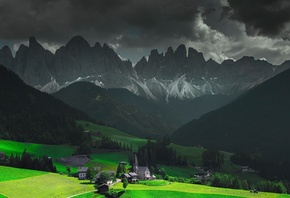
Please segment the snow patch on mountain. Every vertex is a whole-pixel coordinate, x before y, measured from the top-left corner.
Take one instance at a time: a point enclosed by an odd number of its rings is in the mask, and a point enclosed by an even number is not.
[[[42,87],[41,88],[40,90],[47,93],[53,93],[59,91],[61,88],[61,86],[57,83],[55,79],[53,79],[53,80]]]

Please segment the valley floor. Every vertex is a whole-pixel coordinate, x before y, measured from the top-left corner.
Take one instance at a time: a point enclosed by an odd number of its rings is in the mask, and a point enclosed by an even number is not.
[[[36,197],[40,198],[45,197],[58,197],[63,198],[72,196],[77,198],[100,197],[104,196],[92,192],[95,190],[93,185],[86,181],[60,174],[37,171],[0,166],[0,198],[6,197],[13,198],[27,198]],[[290,195],[279,194],[259,192],[258,194],[250,193],[250,191],[211,187],[203,185],[187,184],[175,182],[172,183],[167,181],[157,180],[152,183],[133,184],[129,184],[122,196],[122,198],[131,198],[136,197],[140,198],[161,197],[175,198],[180,197],[193,197],[197,198],[202,197],[218,198],[231,197],[242,197],[249,198],[253,197],[272,198],[290,198]],[[112,188],[119,192],[124,190],[122,184],[123,183],[116,183]],[[74,196],[74,195],[82,194],[78,196]],[[86,192],[91,192],[93,193],[84,193]]]

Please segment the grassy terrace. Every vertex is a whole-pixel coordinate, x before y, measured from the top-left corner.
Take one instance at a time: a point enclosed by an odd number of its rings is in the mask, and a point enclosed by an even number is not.
[[[126,189],[126,191],[122,194],[121,198],[154,198],[158,197],[175,198],[181,198],[179,197],[188,198],[248,198],[289,198],[290,195],[270,193],[258,192],[260,193],[250,193],[250,191],[242,190],[238,190],[223,188],[218,188],[201,185],[187,184],[175,182],[171,183],[167,181],[161,180],[155,180],[151,181],[142,181],[138,184],[129,184]],[[101,195],[94,193],[88,193],[83,195],[78,196],[75,198],[81,198],[102,197]],[[118,183],[112,188],[118,192],[123,191],[122,183]]]
[[[84,181],[80,181],[76,178],[70,177],[63,175],[30,170],[22,169],[0,166],[0,194],[5,197],[18,198],[24,198],[39,197],[37,198],[46,197],[67,197],[76,194],[89,191],[94,190],[93,185],[87,185]]]
[[[43,144],[27,143],[11,141],[4,140],[0,140],[0,152],[5,152],[5,154],[9,156],[11,154],[16,154],[21,155],[25,148],[28,152],[38,156],[45,155],[49,156],[53,159],[56,159],[61,157],[70,156],[72,155],[76,148],[72,146],[68,145],[49,145]],[[54,164],[59,172],[66,172],[66,166],[56,162],[54,162]],[[76,172],[76,168],[72,167],[72,172]]]
[[[123,132],[118,130],[114,128],[109,127],[100,125],[97,125],[93,123],[85,121],[78,121],[78,123],[82,125],[85,129],[86,130],[94,131],[98,131],[102,133],[105,136],[107,136],[114,140],[116,140],[123,143],[132,144],[132,147],[134,151],[137,151],[138,147],[146,144],[147,140],[145,139],[139,138]]]
[[[166,185],[154,184],[156,185],[133,184],[129,184],[127,188],[125,193],[120,197],[125,198],[131,198],[136,197],[140,198],[157,197],[167,197],[171,198],[186,197],[192,197],[196,198],[203,197],[217,198],[230,197],[241,197],[250,198],[254,197],[273,198],[289,198],[290,195],[277,194],[260,192],[258,194],[250,193],[249,191],[241,190],[237,190],[222,188],[218,188],[210,187],[202,185],[187,184],[174,182],[170,184]],[[116,190],[123,190],[121,182],[112,187]],[[159,181],[163,184],[165,182]]]
[[[8,181],[21,179],[38,176],[48,174],[47,172],[39,171],[24,169],[12,168],[10,167],[0,166],[0,182],[3,182]]]

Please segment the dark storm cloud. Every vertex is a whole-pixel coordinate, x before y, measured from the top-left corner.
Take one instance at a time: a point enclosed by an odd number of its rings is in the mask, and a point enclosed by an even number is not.
[[[198,11],[200,0],[137,0],[48,0],[44,1],[34,0],[0,0],[0,35],[1,39],[20,40],[26,39],[33,34],[39,39],[46,42],[54,41],[58,42],[69,39],[78,33],[88,39],[93,38],[105,41],[111,41],[122,35],[122,39],[121,44],[129,46],[148,46],[171,39],[190,38],[194,36],[192,24]]]
[[[241,22],[245,24],[247,33],[249,35],[255,36],[256,35],[260,35],[272,37],[276,37],[289,38],[289,30],[286,24],[290,22],[290,2],[287,0],[228,0],[229,6],[224,8],[224,14],[227,14],[230,18]]]

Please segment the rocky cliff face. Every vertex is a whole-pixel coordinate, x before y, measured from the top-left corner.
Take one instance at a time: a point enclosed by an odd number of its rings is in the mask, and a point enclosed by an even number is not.
[[[185,45],[181,45],[174,51],[170,46],[165,54],[161,53],[156,50],[152,50],[148,60],[143,57],[133,69],[131,61],[123,61],[106,43],[102,46],[97,42],[92,48],[87,41],[80,36],[76,36],[70,40],[67,44],[59,49],[53,54],[45,49],[38,43],[34,37],[29,38],[29,46],[21,45],[14,58],[9,47],[6,46],[0,49],[0,63],[15,72],[28,84],[49,93],[54,92],[76,81],[89,81],[99,86],[107,88],[125,88],[138,95],[141,95],[154,100],[170,100],[170,98],[189,99],[209,94],[234,94],[248,89],[285,70],[290,67],[290,62],[286,62],[279,66],[274,66],[265,61],[255,60],[251,57],[245,57],[235,62],[231,60],[224,61],[221,65],[211,60],[205,61],[203,54],[192,48],[186,49]]]
[[[212,60],[205,61],[203,55],[192,48],[186,49],[184,45],[180,45],[175,51],[169,47],[165,55],[157,53],[157,50],[152,50],[147,62],[145,58],[143,58],[136,64],[135,69],[142,82],[151,93],[158,98],[165,97],[168,101],[171,98],[188,99],[210,94],[227,94],[225,95],[235,94],[248,89],[272,77],[278,73],[290,67],[290,63],[284,63],[283,66],[274,66],[265,61],[255,60],[251,57],[245,57],[235,62],[231,60],[226,60],[221,65]]]

